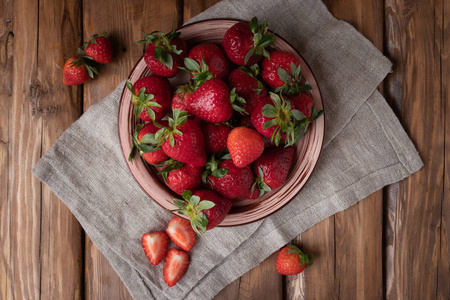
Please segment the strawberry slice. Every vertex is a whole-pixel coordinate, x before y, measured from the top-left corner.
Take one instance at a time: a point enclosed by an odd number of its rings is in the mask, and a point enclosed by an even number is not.
[[[175,244],[184,250],[188,251],[195,245],[196,235],[193,229],[192,229],[190,221],[181,218],[176,216],[174,216],[169,223],[166,229],[166,233]]]
[[[168,252],[164,262],[163,273],[164,280],[167,284],[170,287],[174,286],[186,272],[189,264],[189,258],[187,253],[183,251],[172,248]]]
[[[142,237],[142,245],[146,255],[151,263],[154,265],[158,265],[163,259],[168,248],[168,242],[169,240],[167,234],[164,232],[155,232],[151,233],[145,234]]]

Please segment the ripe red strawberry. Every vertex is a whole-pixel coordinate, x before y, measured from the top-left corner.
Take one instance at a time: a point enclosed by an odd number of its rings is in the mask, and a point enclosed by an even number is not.
[[[266,192],[270,191],[279,187],[284,183],[286,179],[291,166],[294,154],[294,148],[291,146],[287,147],[273,147],[265,149],[264,153],[253,163],[252,168],[255,175],[256,173],[256,185],[260,191],[259,196],[262,196]]]
[[[151,233],[142,235],[142,245],[146,255],[151,263],[154,265],[158,265],[163,259],[167,251],[169,238],[165,232],[155,232]]]
[[[164,280],[169,287],[174,286],[181,278],[186,272],[189,265],[189,258],[187,253],[173,248],[169,250],[165,259],[163,270],[163,276]]]
[[[176,211],[182,214],[189,216],[192,228],[198,235],[202,235],[205,231],[214,228],[222,222],[231,208],[232,202],[228,199],[222,197],[210,190],[199,190],[193,193],[189,190],[187,190],[182,193],[183,199],[174,199],[174,203],[179,207]]]
[[[200,44],[191,49],[189,53],[188,58],[184,60],[186,69],[194,79],[198,79],[203,80],[209,79],[216,78],[224,80],[228,76],[229,70],[229,64],[227,59],[222,49],[218,46],[214,44],[208,43]]]
[[[189,251],[195,245],[196,235],[193,229],[192,229],[190,221],[184,219],[177,216],[173,216],[167,227],[165,231],[170,238],[177,246],[186,251]]]
[[[172,159],[164,162],[164,169],[159,172],[164,178],[167,185],[171,190],[180,195],[186,190],[194,190],[202,183],[202,179],[203,167],[194,167],[190,165]]]
[[[311,119],[314,105],[314,101],[304,92],[299,93],[301,94],[296,94],[291,96],[287,96],[288,99],[294,104],[295,108],[301,112],[309,119]]]
[[[298,110],[294,109],[293,104],[274,93],[270,93],[270,98],[273,102],[268,104],[261,103],[254,109],[251,116],[252,124],[257,131],[264,136],[270,138],[278,146],[281,140],[285,141],[286,145],[292,145],[298,141],[302,137],[309,127],[310,121]],[[315,121],[322,113],[323,112],[315,113]]]
[[[195,90],[190,99],[189,112],[202,119],[203,120],[213,123],[219,123],[224,122],[230,119],[233,113],[233,108],[237,107],[236,103],[233,103],[237,94],[231,94],[226,83],[219,79],[211,79],[203,83],[200,87]]]
[[[72,85],[78,85],[88,81],[89,80],[94,77],[93,73],[98,74],[96,69],[86,64],[85,60],[79,56],[75,56],[68,59],[65,64],[63,68],[63,82],[67,85],[71,86]]]
[[[167,35],[166,35],[161,32],[155,31],[147,35],[143,32],[145,39],[137,42],[140,43],[149,43],[144,54],[144,60],[152,73],[159,76],[166,77],[174,77],[179,71],[179,67],[183,67],[183,60],[187,55],[187,47],[185,42],[179,37],[181,33],[174,31]]]
[[[190,102],[190,98],[194,90],[193,86],[189,84],[179,86],[173,95],[171,104],[172,110],[177,109],[181,111],[188,111],[189,104]]]
[[[153,121],[145,124],[138,124],[136,127],[135,132],[133,136],[133,146],[130,153],[129,158],[130,163],[134,157],[136,150],[138,150],[140,154],[147,163],[152,164],[159,164],[165,161],[169,158],[159,146],[158,148],[154,135],[160,128],[153,124]],[[162,121],[159,123],[163,126],[168,126],[167,121]]]
[[[237,23],[227,30],[222,41],[222,46],[226,54],[231,61],[239,65],[252,65],[259,61],[263,56],[270,57],[270,56],[265,47],[269,46],[275,42],[275,39],[272,34],[267,34],[268,26],[267,21],[260,25],[259,25],[256,16],[249,22],[246,21]]]
[[[263,136],[253,129],[246,127],[237,127],[232,130],[228,136],[227,143],[227,147],[229,151],[234,164],[238,167],[242,168],[248,165],[257,159],[263,153],[264,149],[264,143]]]
[[[221,195],[226,198],[232,199],[233,198],[247,198],[251,193],[252,186],[254,183],[254,176],[250,166],[246,166],[242,168],[238,168],[231,159],[226,159],[220,163],[216,169],[212,168],[211,170],[212,175],[207,177],[213,188],[215,190]],[[214,170],[219,170],[215,172]],[[215,176],[216,173],[218,177]]]
[[[218,153],[227,147],[227,141],[228,135],[232,129],[228,126],[223,124],[218,124],[216,125],[211,123],[207,123],[202,126],[203,133],[204,133],[206,152],[209,153]]]
[[[83,48],[87,56],[91,57],[94,61],[103,64],[107,64],[111,62],[113,54],[113,50],[111,42],[106,38],[106,31],[101,35],[94,34],[92,39],[84,44]]]
[[[152,121],[159,120],[165,116],[171,104],[171,86],[169,82],[166,78],[152,75],[153,76],[144,77],[137,80],[134,85],[128,79],[126,83],[127,87],[132,93],[132,101],[134,105],[134,109],[135,119],[140,118],[145,121]]]
[[[277,257],[275,265],[276,269],[280,274],[285,275],[293,275],[301,273],[306,267],[311,265],[313,261],[314,257],[313,255],[305,254],[297,247],[293,245],[288,245],[280,250]]]
[[[205,146],[203,134],[201,129],[195,121],[188,119],[186,111],[180,112],[177,108],[173,112],[173,118],[168,118],[169,126],[161,129],[155,134],[155,138],[161,146],[164,152],[170,157],[174,159],[191,165],[194,167],[203,167],[206,163],[206,159]]]
[[[245,111],[250,115],[255,106],[259,103],[262,98],[267,96],[267,90],[264,86],[256,77],[259,73],[258,65],[255,64],[249,68],[245,67],[240,67],[236,69],[231,72],[228,78],[228,84],[230,88],[235,88],[236,93],[243,98],[246,102],[245,107]]]
[[[262,65],[262,70],[261,74],[265,83],[273,89],[275,89],[275,93],[281,93],[291,95],[298,94],[303,91],[311,90],[311,86],[301,84],[301,72],[300,61],[291,53],[283,51],[272,51],[270,54],[270,59],[264,59]]]

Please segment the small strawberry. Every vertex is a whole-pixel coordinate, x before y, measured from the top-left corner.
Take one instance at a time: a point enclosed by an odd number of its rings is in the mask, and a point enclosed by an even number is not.
[[[179,212],[178,213],[189,216],[192,228],[198,235],[202,235],[205,231],[214,228],[222,222],[231,208],[232,204],[230,200],[222,197],[210,190],[197,190],[193,195],[191,191],[187,190],[182,193],[183,199],[174,199],[174,203],[180,208],[174,211]]]
[[[106,38],[106,31],[102,35],[94,34],[92,39],[84,44],[83,48],[87,56],[91,57],[94,61],[103,64],[107,64],[111,62],[113,54],[113,50],[111,42]]]
[[[214,44],[208,43],[200,44],[191,49],[188,56],[184,61],[185,63],[186,69],[194,79],[198,79],[202,80],[203,78],[208,79],[217,78],[223,80],[227,78],[229,71],[229,64],[227,59],[222,49],[218,46]]]
[[[179,67],[183,67],[183,60],[187,55],[187,47],[185,42],[179,37],[181,33],[174,31],[167,35],[159,31],[155,31],[147,35],[144,31],[145,40],[138,41],[138,43],[149,43],[144,54],[144,60],[152,73],[159,76],[166,77],[174,77],[179,71]]]
[[[169,158],[159,146],[158,148],[154,135],[160,128],[153,124],[153,121],[145,124],[138,124],[136,127],[135,132],[133,136],[133,146],[130,153],[129,158],[130,163],[134,157],[136,150],[138,150],[140,154],[147,163],[152,164],[159,164],[168,159]],[[167,121],[160,121],[161,125],[166,126],[168,125]]]
[[[270,59],[264,59],[262,65],[262,70],[261,74],[265,83],[273,89],[275,89],[274,93],[281,93],[290,95],[297,94],[303,91],[311,90],[311,86],[306,84],[305,85],[301,83],[301,70],[300,61],[291,53],[283,51],[272,51],[271,54]]]
[[[240,67],[236,69],[231,72],[228,78],[228,84],[230,88],[235,88],[236,93],[244,99],[246,103],[245,107],[245,111],[250,115],[254,108],[260,101],[260,99],[267,96],[267,90],[261,82],[256,78],[259,73],[259,68],[257,64],[249,67]]]
[[[202,126],[203,133],[204,133],[206,152],[209,153],[218,153],[227,147],[227,141],[228,135],[232,129],[228,126],[223,124],[217,124],[207,123]]]
[[[63,68],[63,82],[67,85],[71,86],[74,85],[78,85],[88,81],[89,80],[94,77],[94,73],[98,75],[98,71],[94,68],[86,64],[86,61],[81,57],[77,55],[67,60]]]
[[[267,21],[260,25],[258,24],[258,20],[255,16],[249,23],[245,21],[237,23],[228,29],[225,34],[222,41],[222,46],[226,54],[231,61],[239,65],[252,65],[258,62],[263,57],[270,57],[269,52],[264,48],[269,46],[275,42],[274,34],[267,34],[268,28]]]
[[[168,225],[165,231],[170,238],[177,246],[186,251],[189,251],[195,245],[196,235],[193,229],[192,229],[190,221],[184,219],[177,216],[173,216]]]
[[[230,92],[226,83],[219,79],[211,79],[204,82],[200,87],[195,90],[190,99],[189,112],[205,121],[213,123],[220,123],[229,120],[233,114],[233,109],[239,111],[243,111],[243,108],[239,106],[245,104],[245,101],[234,92],[234,89]]]
[[[151,233],[142,235],[142,245],[146,255],[151,263],[154,265],[158,265],[163,259],[167,251],[169,238],[165,232],[155,232]]]
[[[227,147],[229,151],[234,164],[238,167],[242,168],[248,165],[257,159],[263,153],[264,149],[264,143],[263,136],[253,129],[246,127],[237,127],[232,130],[228,136],[227,143]]]
[[[170,157],[174,159],[191,165],[194,167],[203,167],[206,163],[206,159],[205,146],[203,134],[201,129],[195,121],[188,119],[186,111],[180,112],[177,108],[173,112],[173,118],[168,118],[169,126],[162,128],[155,134],[155,138],[161,146],[164,152]]]
[[[185,85],[179,86],[175,91],[174,95],[173,95],[171,104],[172,110],[178,109],[181,111],[188,111],[189,104],[190,102],[190,98],[191,96],[194,91],[194,86],[190,85],[191,84],[187,84]]]
[[[285,141],[286,145],[292,145],[298,141],[302,137],[309,127],[310,122],[299,110],[293,109],[292,104],[276,94],[270,93],[271,104],[260,103],[253,111],[251,117],[252,123],[255,129],[261,134],[266,137],[268,137],[278,146],[281,140]],[[316,115],[314,121],[323,113],[319,111]]]
[[[288,245],[280,250],[277,257],[275,265],[276,269],[280,274],[285,275],[293,275],[301,273],[306,267],[311,265],[315,256],[309,254],[305,254],[297,247],[293,245]]]
[[[168,80],[162,77],[151,75],[153,76],[144,77],[137,80],[134,85],[128,79],[126,82],[127,88],[132,92],[132,101],[134,105],[134,113],[136,119],[140,118],[145,121],[152,121],[159,120],[165,116],[170,106],[171,98],[171,86]]]
[[[266,149],[262,155],[253,163],[252,167],[253,171],[257,178],[255,184],[260,191],[259,196],[261,196],[265,193],[280,187],[285,181],[291,166],[294,154],[294,148],[291,146],[287,147],[273,147]]]
[[[231,159],[226,159],[211,169],[211,175],[207,176],[207,181],[209,181],[213,189],[217,191],[221,195],[226,198],[232,199],[233,198],[247,198],[251,193],[252,186],[254,183],[254,176],[250,166],[246,166],[242,168],[236,167]]]
[[[169,250],[165,259],[163,270],[163,276],[164,280],[169,287],[174,286],[181,278],[186,272],[189,265],[189,258],[187,253],[173,248]]]
[[[197,188],[202,182],[203,167],[194,167],[188,164],[187,164],[171,159],[164,163],[164,169],[159,172],[163,177],[167,185],[171,190],[180,195],[186,190],[193,190]]]

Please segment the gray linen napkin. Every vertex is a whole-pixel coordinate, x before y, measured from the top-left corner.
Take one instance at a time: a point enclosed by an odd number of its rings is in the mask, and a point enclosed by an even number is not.
[[[333,17],[319,0],[287,1],[259,0],[256,6],[254,0],[231,0],[220,2],[190,21],[212,18],[228,18],[249,19],[255,15],[261,20],[268,19],[271,28],[298,49],[310,65],[320,85],[325,104],[326,128],[325,146],[317,167],[304,189],[284,208],[264,220],[243,226],[228,228],[217,228],[206,233],[190,252],[191,263],[185,276],[173,288],[168,288],[162,279],[162,265],[151,267],[142,250],[140,240],[143,233],[164,229],[171,216],[144,193],[129,172],[119,144],[117,125],[118,106],[123,83],[107,97],[92,107],[60,137],[33,169],[33,173],[51,188],[54,192],[70,209],[98,248],[108,259],[135,299],[209,299],[234,280],[258,264],[293,238],[318,222],[350,206],[386,185],[399,181],[420,169],[423,165],[417,152],[392,111],[376,88],[390,70],[391,63],[351,26]]]

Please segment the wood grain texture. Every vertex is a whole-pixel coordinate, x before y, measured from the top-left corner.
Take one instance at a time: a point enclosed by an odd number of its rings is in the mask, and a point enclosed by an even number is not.
[[[42,118],[42,138],[41,143],[42,153],[46,152],[67,128],[78,119],[82,112],[82,87],[68,87],[62,83],[62,69],[66,59],[76,54],[76,45],[80,45],[82,41],[81,18],[81,6],[79,1],[75,0],[56,1],[48,0],[39,0],[38,72],[37,77],[33,84],[33,100],[36,104],[34,113]],[[83,287],[83,233],[80,225],[70,211],[53,193],[46,185],[42,185],[41,200],[41,233],[40,250],[41,272],[41,299],[81,299]]]
[[[439,276],[438,271],[442,266],[442,241],[447,235],[442,236],[443,210],[446,206],[444,199],[444,157],[445,153],[444,134],[444,109],[442,95],[442,86],[448,84],[448,79],[444,82],[442,76],[441,52],[444,44],[443,21],[449,16],[443,13],[444,1],[414,1],[388,0],[385,7],[386,21],[386,39],[388,55],[395,63],[394,73],[389,76],[387,85],[390,99],[401,104],[401,121],[418,149],[425,164],[423,169],[401,182],[398,189],[393,228],[395,236],[392,240],[392,266],[386,270],[388,280],[386,294],[387,299],[414,299],[436,298],[440,279],[442,284],[449,285],[450,281],[445,271]],[[450,295],[441,295],[446,300]]]
[[[184,0],[183,3],[183,22],[186,22],[193,17],[220,1],[221,0]]]
[[[169,32],[179,26],[179,4],[177,0],[163,1],[146,1],[142,0],[136,1],[117,0],[113,1],[101,0],[103,1],[84,1],[83,9],[84,40],[88,40],[93,34],[108,31],[108,35],[114,46],[114,57],[112,62],[105,66],[101,66],[100,72],[101,76],[96,79],[85,84],[84,95],[84,109],[86,110],[93,104],[100,100],[112,91],[114,87],[127,77],[135,64],[142,55],[145,48],[142,44],[138,45],[136,41],[143,39],[141,29],[148,33],[155,30]],[[95,246],[87,235],[86,238],[85,261],[85,270],[86,284],[85,293],[86,299],[132,299],[126,288],[107,260]]]
[[[443,43],[441,45],[441,65],[442,99],[445,125],[444,164],[444,187],[441,212],[440,241],[440,256],[438,266],[438,276],[437,299],[450,299],[450,154],[450,86],[446,83],[450,82],[450,49],[449,45],[450,37],[450,6],[448,2],[443,1],[442,6],[437,10],[437,14],[442,16]]]
[[[13,79],[14,45],[14,38],[12,18],[13,14],[13,6],[11,1],[0,0],[1,8],[0,13],[0,78],[4,78],[0,84],[0,242],[0,299],[11,299],[13,291],[12,272],[12,268],[10,267],[11,255],[10,249],[11,245],[11,202],[12,198],[9,197],[9,160],[10,152],[9,148],[10,144],[9,131],[10,133],[9,115],[11,112],[12,103]]]
[[[11,2],[2,1],[7,13],[12,11],[10,18],[11,25],[7,25],[7,42],[2,45],[7,45],[7,61],[12,60],[12,70],[6,83],[11,88],[5,93],[10,95],[1,101],[8,101],[8,123],[6,130],[2,130],[2,135],[7,131],[7,137],[1,137],[8,145],[7,169],[2,172],[2,176],[7,172],[8,179],[7,186],[2,186],[2,190],[6,188],[7,198],[2,200],[2,216],[6,208],[7,224],[2,219],[1,226],[9,226],[9,240],[5,242],[9,245],[9,262],[7,262],[7,285],[13,288],[6,290],[6,297],[13,299],[36,299],[40,297],[41,268],[40,255],[41,183],[31,173],[31,169],[38,160],[41,153],[42,118],[34,113],[36,105],[33,99],[32,92],[33,81],[37,74],[38,18],[38,8],[36,4],[25,0]]]

